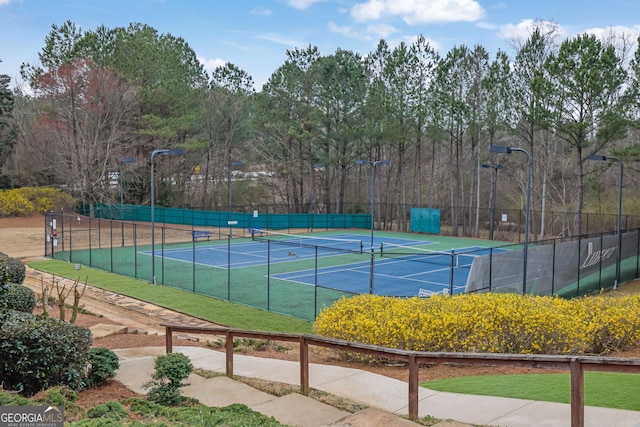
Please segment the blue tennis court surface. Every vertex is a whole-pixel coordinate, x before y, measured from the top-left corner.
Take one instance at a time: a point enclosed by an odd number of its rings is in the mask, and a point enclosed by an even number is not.
[[[229,245],[223,241],[192,247],[173,249],[165,249],[163,253],[155,251],[155,256],[164,258],[220,268],[242,268],[296,261],[314,259],[317,251],[318,258],[333,257],[348,254],[366,254],[366,260],[370,257],[371,241],[369,236],[365,236],[353,234],[337,234],[315,238],[306,238],[300,241],[295,238],[285,241],[271,240],[269,245],[266,240],[237,239]],[[412,246],[422,246],[432,244],[434,242],[408,240],[404,239],[374,238],[374,247],[379,247],[382,242]],[[151,251],[144,251],[144,255],[151,255]]]
[[[421,295],[459,293],[464,291],[470,267],[470,262],[457,266],[448,265],[440,260],[433,262],[429,260],[422,260],[416,256],[411,256],[395,258],[386,258],[376,254],[373,271],[373,293],[380,295],[397,296],[412,296]],[[370,254],[367,260],[362,262],[330,267],[277,274],[271,277],[274,278],[347,291],[355,293],[369,293],[371,284],[370,278],[371,266]],[[457,251],[472,251],[480,257],[482,248],[469,247]]]
[[[155,251],[156,257],[197,264],[223,269],[235,269],[277,264],[290,263],[285,273],[272,274],[269,278],[308,285],[313,285],[355,293],[369,293],[371,289],[371,237],[355,234],[336,234],[317,238],[291,239],[286,242],[273,240],[269,242],[246,239],[232,240],[230,244],[225,241],[185,248],[166,249],[161,253]],[[471,256],[463,260],[461,253],[474,250],[473,256],[483,255],[481,247],[469,247],[448,252],[425,252],[429,247],[437,242],[384,237],[374,237],[373,280],[373,293],[381,295],[404,296],[428,295],[434,293],[458,293],[464,290],[472,260]],[[309,268],[309,260],[331,257],[344,257],[345,262],[328,267]],[[141,253],[150,256],[151,251]]]

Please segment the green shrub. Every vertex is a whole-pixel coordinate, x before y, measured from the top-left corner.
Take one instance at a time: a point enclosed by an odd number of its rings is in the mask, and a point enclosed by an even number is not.
[[[93,419],[98,418],[104,418],[118,420],[122,420],[128,418],[128,414],[126,410],[123,405],[117,402],[112,401],[92,407],[87,411],[86,416]]]
[[[30,406],[32,401],[19,395],[18,394],[2,390],[0,387],[0,406]]]
[[[57,386],[55,387],[49,388],[38,393],[30,399],[33,404],[41,406],[63,406],[65,411],[65,417],[73,416],[82,413],[83,411],[82,407],[76,403],[78,396],[77,392],[65,386]]]
[[[108,379],[114,377],[116,371],[119,367],[119,363],[118,356],[112,351],[106,348],[91,348],[88,352],[88,357],[89,367],[85,381],[85,386],[89,388],[98,386],[104,383]]]
[[[64,385],[78,391],[83,384],[87,362],[87,354],[91,344],[91,333],[88,328],[75,325],[55,319],[11,310],[0,310],[0,370],[4,389],[17,391],[26,396],[30,396],[41,390],[60,385]]]
[[[36,303],[35,296],[31,289],[22,285],[11,283],[6,283],[0,291],[0,309],[9,309],[27,313],[31,313],[35,307]]]
[[[68,406],[71,402],[75,402],[78,398],[78,394],[76,391],[64,386],[56,386],[42,391],[32,398],[31,401],[38,404],[45,404],[51,406]]]
[[[22,284],[26,276],[26,267],[24,263],[7,255],[3,253],[0,253],[0,283],[13,283]]]
[[[153,380],[145,386],[150,389],[147,396],[149,400],[160,405],[171,406],[178,406],[182,401],[180,388],[188,384],[182,384],[182,380],[187,378],[193,370],[193,366],[187,355],[179,353],[171,353],[156,357],[154,372],[152,376]]]

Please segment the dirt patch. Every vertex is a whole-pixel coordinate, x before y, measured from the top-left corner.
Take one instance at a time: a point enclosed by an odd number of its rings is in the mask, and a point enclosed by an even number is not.
[[[17,259],[44,256],[45,234],[44,236],[45,224],[44,215],[37,215],[33,216],[9,218],[0,218],[0,252]]]

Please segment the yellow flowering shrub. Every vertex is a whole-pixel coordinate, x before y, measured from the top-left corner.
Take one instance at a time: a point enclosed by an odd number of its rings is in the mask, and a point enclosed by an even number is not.
[[[24,187],[20,188],[0,191],[0,216],[4,217],[11,216],[25,216],[56,209],[72,207],[74,203],[73,197],[57,189],[49,188]]]
[[[481,293],[450,296],[436,295],[426,299],[417,297],[406,299],[369,295],[361,295],[341,299],[321,312],[314,324],[317,333],[324,336],[388,347],[419,351],[435,351],[550,354],[567,354],[602,353],[640,344],[640,296],[616,298],[593,297],[568,300],[555,297],[526,296],[515,294]]]
[[[34,207],[32,203],[24,197],[13,190],[0,192],[0,216],[8,217],[9,216],[20,216],[25,215],[26,212],[33,212]]]
[[[625,348],[640,343],[640,294],[615,298],[607,296],[585,298],[573,300],[581,321],[582,335],[592,344],[588,352],[599,354]]]

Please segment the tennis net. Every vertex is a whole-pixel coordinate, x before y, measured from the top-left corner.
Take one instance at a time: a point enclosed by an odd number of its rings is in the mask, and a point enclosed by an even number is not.
[[[294,247],[315,248],[333,251],[355,253],[363,253],[363,244],[362,240],[354,239],[345,239],[326,237],[302,235],[298,235],[286,233],[282,233],[269,230],[259,229],[253,228],[250,232],[252,239],[256,241],[270,241],[268,242]]]
[[[380,253],[381,257],[394,258],[410,261],[422,262],[431,264],[435,264],[450,267],[470,267],[475,256],[462,253],[457,253],[453,250],[449,251],[442,251],[432,250],[415,246],[409,246],[393,244],[385,242],[381,242],[380,247]]]

